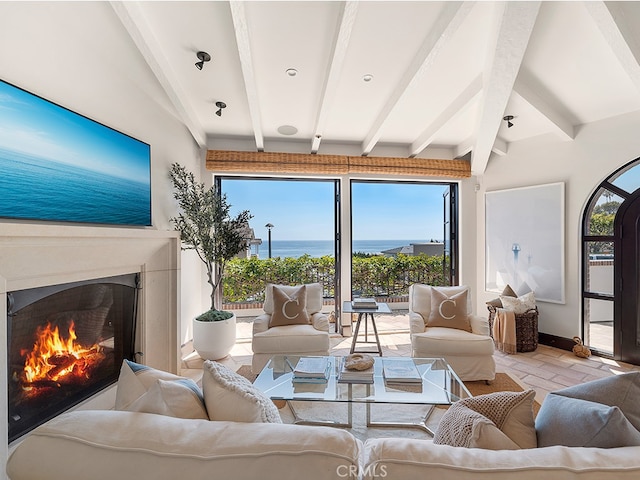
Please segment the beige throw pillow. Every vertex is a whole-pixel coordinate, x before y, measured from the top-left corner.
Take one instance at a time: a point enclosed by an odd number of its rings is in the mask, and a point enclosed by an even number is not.
[[[513,290],[509,284],[507,284],[500,295],[500,296],[490,301],[486,302],[486,304],[492,306],[496,308],[503,308],[503,304],[500,297],[510,297],[517,298],[518,296]]]
[[[490,420],[481,414],[456,401],[444,414],[433,439],[434,444],[468,448],[478,448],[492,450],[516,450],[521,448],[505,434]]]
[[[306,286],[303,285],[288,294],[280,287],[273,285],[273,292],[274,310],[269,322],[269,327],[300,324],[310,324],[310,319],[306,309]]]
[[[516,314],[522,314],[526,313],[529,309],[534,309],[536,305],[535,300],[534,292],[530,292],[522,296],[515,298],[500,295],[500,299],[503,305],[503,308],[507,310],[512,311]]]
[[[436,287],[431,287],[431,311],[427,322],[427,326],[432,327],[443,327],[460,329],[467,331],[471,331],[471,327],[467,307],[467,298],[468,294],[467,290],[448,296],[443,290]]]
[[[453,404],[443,417],[434,437],[434,443],[472,448],[501,449],[525,449],[538,447],[533,412],[534,390],[530,389],[523,392],[500,392],[463,399]],[[505,440],[496,430],[502,433],[509,441]],[[509,447],[510,442],[514,445]]]

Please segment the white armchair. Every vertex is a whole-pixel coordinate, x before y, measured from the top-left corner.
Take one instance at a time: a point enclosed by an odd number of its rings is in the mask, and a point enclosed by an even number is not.
[[[409,307],[410,333],[412,348],[412,356],[418,358],[445,358],[462,381],[484,380],[489,382],[495,378],[494,344],[489,332],[488,320],[472,314],[472,304],[469,290],[466,286],[446,287],[440,287],[450,295],[458,294],[466,290],[467,317],[470,323],[471,331],[443,326],[429,326],[429,320],[431,313],[431,287],[423,284],[415,284],[410,287],[409,294]]]
[[[321,312],[323,303],[322,286],[318,283],[306,284],[306,310],[310,318],[310,324],[299,324],[268,327],[274,311],[273,284],[268,284],[265,292],[264,313],[254,319],[252,341],[253,356],[252,361],[252,372],[258,374],[273,355],[286,355],[325,356],[329,355],[330,346],[329,335],[329,321],[327,315]],[[290,293],[299,287],[278,285],[285,293]]]

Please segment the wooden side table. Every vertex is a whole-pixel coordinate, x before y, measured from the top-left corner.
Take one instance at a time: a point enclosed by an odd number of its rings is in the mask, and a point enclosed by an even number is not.
[[[386,303],[378,302],[376,304],[376,308],[353,308],[351,301],[344,301],[342,311],[345,313],[357,313],[358,315],[351,345],[350,353],[376,353],[381,356],[383,355],[375,322],[374,313],[388,314],[392,313],[389,307]],[[377,350],[356,350],[357,343],[376,344]],[[368,325],[370,319],[375,337],[375,341],[368,341]],[[358,339],[361,323],[364,318],[364,341],[359,341]]]

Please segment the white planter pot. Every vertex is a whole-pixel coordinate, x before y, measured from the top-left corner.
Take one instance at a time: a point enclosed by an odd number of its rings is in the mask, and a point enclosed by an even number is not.
[[[236,340],[236,317],[235,313],[230,319],[213,322],[203,322],[193,319],[193,346],[201,358],[209,360],[216,360],[221,359],[227,356],[235,344]]]

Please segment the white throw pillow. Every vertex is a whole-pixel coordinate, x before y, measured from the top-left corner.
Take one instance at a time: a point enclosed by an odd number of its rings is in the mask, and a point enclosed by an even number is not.
[[[536,305],[535,302],[534,292],[530,292],[522,296],[515,298],[507,296],[500,295],[500,299],[503,305],[503,309],[512,311],[516,314],[522,314],[526,313],[529,309],[534,309]]]
[[[208,360],[204,362],[203,375],[203,390],[205,403],[210,420],[256,423],[282,423],[278,410],[271,400],[255,387],[245,378],[215,361]]]
[[[196,383],[188,378],[176,380],[157,380],[148,391],[128,406],[127,411],[159,414],[178,418],[193,419],[209,419],[205,408],[203,395]]]
[[[125,359],[122,365],[117,386],[115,408],[117,410],[161,414],[181,418],[187,418],[208,419],[201,390],[192,380],[130,361]]]

